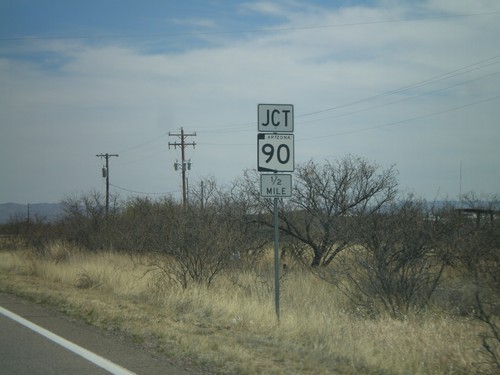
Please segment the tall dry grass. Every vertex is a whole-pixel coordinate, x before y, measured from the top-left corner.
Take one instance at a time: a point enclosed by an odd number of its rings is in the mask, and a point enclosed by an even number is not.
[[[479,342],[478,335],[479,328],[470,319],[449,316],[439,311],[429,311],[399,320],[383,317],[372,319],[354,314],[348,309],[348,301],[333,287],[298,267],[290,269],[282,278],[281,319],[278,325],[275,314],[272,265],[266,261],[254,270],[231,270],[224,274],[209,288],[198,286],[182,289],[162,278],[143,265],[140,259],[112,252],[88,253],[61,243],[55,243],[40,255],[28,250],[0,251],[0,289],[58,305],[65,312],[85,319],[93,324],[128,335],[134,340],[175,358],[194,361],[197,366],[209,367],[221,373],[256,374],[356,374],[360,373],[415,374],[465,374],[477,371]]]

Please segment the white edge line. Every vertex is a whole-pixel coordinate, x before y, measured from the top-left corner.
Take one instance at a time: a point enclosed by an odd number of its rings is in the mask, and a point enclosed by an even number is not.
[[[82,357],[100,367],[116,375],[136,375],[136,374],[102,357],[67,340],[33,323],[10,311],[0,306],[0,313],[50,340],[63,347]]]

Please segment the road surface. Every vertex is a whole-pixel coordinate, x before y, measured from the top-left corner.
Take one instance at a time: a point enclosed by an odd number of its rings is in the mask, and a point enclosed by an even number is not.
[[[72,321],[65,317],[35,304],[10,295],[0,293],[0,374],[81,374],[91,375],[115,373],[124,375],[129,374],[155,374],[192,375],[197,373],[171,363],[165,358],[136,347],[117,338],[106,334],[96,328],[77,321]]]

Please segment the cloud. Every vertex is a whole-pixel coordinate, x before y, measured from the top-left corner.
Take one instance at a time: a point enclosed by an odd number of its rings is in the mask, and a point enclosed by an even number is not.
[[[282,16],[287,13],[287,7],[283,4],[279,2],[261,1],[255,2],[249,2],[242,5],[241,9],[245,9],[254,12],[265,15]]]
[[[201,28],[208,29],[214,29],[217,25],[217,24],[213,19],[203,18],[191,18],[187,19],[183,18],[184,19],[173,19],[169,21],[172,22],[178,25],[189,27]]]
[[[223,183],[240,176],[242,169],[256,167],[256,111],[258,103],[294,103],[296,116],[296,161],[301,162],[314,158],[320,160],[349,153],[359,154],[387,166],[394,164],[401,170],[401,183],[426,196],[433,196],[437,191],[456,196],[458,183],[452,179],[461,159],[467,167],[468,187],[480,191],[495,191],[498,186],[498,162],[487,156],[500,146],[497,120],[500,114],[498,100],[469,105],[498,95],[500,57],[494,53],[500,32],[496,15],[439,18],[445,15],[464,15],[495,11],[495,4],[489,1],[457,4],[453,1],[405,2],[396,1],[336,8],[322,8],[286,2],[258,2],[246,4],[245,10],[278,17],[281,22],[273,25],[282,31],[238,32],[223,34],[200,34],[199,39],[216,39],[217,43],[198,43],[181,49],[169,48],[170,38],[166,38],[164,49],[151,52],[132,39],[91,42],[74,40],[34,41],[15,48],[4,49],[0,63],[0,120],[2,125],[0,174],[10,176],[0,195],[0,200],[18,200],[55,201],[72,192],[101,187],[100,162],[94,154],[120,151],[120,157],[111,161],[112,183],[132,190],[157,192],[178,190],[180,179],[172,167],[179,150],[168,149],[166,132],[182,128],[196,133],[196,149],[186,149],[193,162],[192,181],[210,174]],[[192,17],[184,20],[183,24],[211,28],[219,21]],[[41,187],[17,194],[19,185],[37,185]],[[20,148],[24,153],[12,163],[7,162]],[[39,58],[41,52],[51,58],[50,63]]]

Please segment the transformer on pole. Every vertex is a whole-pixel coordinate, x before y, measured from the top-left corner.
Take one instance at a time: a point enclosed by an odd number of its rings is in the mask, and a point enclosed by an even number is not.
[[[96,155],[97,157],[104,158],[106,162],[105,167],[102,168],[102,174],[103,178],[106,178],[106,208],[105,206],[106,212],[106,216],[108,215],[109,209],[109,158],[112,157],[117,157],[120,155],[116,154],[107,154],[109,153],[103,154],[102,153]]]
[[[180,147],[181,151],[181,162],[176,161],[174,164],[174,169],[177,170],[181,167],[182,177],[182,187],[183,207],[187,207],[187,187],[186,170],[191,170],[191,160],[186,161],[185,156],[185,148],[188,146],[193,146],[194,149],[197,143],[193,142],[187,142],[185,141],[187,137],[196,136],[196,133],[192,133],[188,134],[184,133],[182,126],[179,133],[175,133],[169,132],[169,136],[175,136],[180,138],[180,142],[168,142],[169,149],[172,145],[175,148]]]

